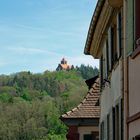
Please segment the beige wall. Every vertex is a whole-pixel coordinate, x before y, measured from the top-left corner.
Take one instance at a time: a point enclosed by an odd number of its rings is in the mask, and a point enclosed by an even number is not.
[[[100,121],[104,120],[105,116],[109,113],[112,107],[113,103],[113,94],[111,94],[111,89],[108,87],[106,87],[101,94],[101,112]]]
[[[138,56],[134,59],[129,58],[129,112],[130,110],[129,115],[131,116],[135,114],[140,111],[140,55]]]
[[[129,117],[130,117],[134,115],[139,112],[140,112],[140,72],[139,74],[140,70],[140,55],[138,56],[137,57],[133,59],[129,58],[129,70],[128,74],[130,75],[128,75],[129,81]],[[129,139],[133,139],[131,138],[133,137],[140,134],[140,119],[134,121],[129,124]]]
[[[121,60],[120,60],[118,65],[114,71],[113,69],[111,80],[111,92],[114,96],[114,101],[115,103],[118,99],[118,97],[119,99],[122,94],[122,83],[123,85],[122,81],[123,83],[122,78],[122,69]]]
[[[101,94],[101,116],[100,121],[104,120],[104,119],[109,112],[111,111],[113,105],[114,106],[115,106],[122,95],[122,76],[121,61],[120,61],[116,67],[112,72],[111,78],[111,82],[110,86],[107,82],[106,85],[106,86],[103,90]]]
[[[96,127],[92,126],[94,127],[90,126],[85,127],[87,126],[80,126],[82,127],[78,127],[78,131],[80,135],[80,140],[83,140],[83,135],[86,134],[91,134],[91,132],[99,132],[99,128],[97,127]]]

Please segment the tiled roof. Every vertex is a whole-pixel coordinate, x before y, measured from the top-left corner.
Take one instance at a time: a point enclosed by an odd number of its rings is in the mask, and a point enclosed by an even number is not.
[[[63,69],[67,69],[71,68],[71,66],[67,64],[60,64]]]
[[[97,78],[92,86],[88,92],[86,97],[84,99],[77,107],[66,113],[61,116],[62,119],[83,118],[99,118],[100,116],[100,107],[98,106],[99,96],[99,78]]]

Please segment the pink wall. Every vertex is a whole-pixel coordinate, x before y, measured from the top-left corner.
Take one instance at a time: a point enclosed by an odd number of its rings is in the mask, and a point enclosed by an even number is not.
[[[69,126],[69,128],[68,133],[66,137],[67,137],[67,140],[79,140],[78,126]]]
[[[139,55],[133,59],[129,58],[129,72],[128,70],[129,76],[128,74],[129,81],[128,86],[129,84],[129,117],[133,117],[134,116],[139,112],[140,112],[140,55]],[[132,121],[132,122],[129,123],[129,138],[131,138],[131,139],[137,135],[139,135],[140,133],[140,120],[138,117],[137,119]]]
[[[134,121],[129,124],[129,138],[132,138],[136,136],[136,135],[140,135],[140,119],[139,119],[135,121]]]
[[[138,55],[135,59],[131,59],[130,57],[129,61],[130,59],[129,64],[129,112],[130,110],[129,115],[131,116],[139,112],[140,110],[140,55]]]

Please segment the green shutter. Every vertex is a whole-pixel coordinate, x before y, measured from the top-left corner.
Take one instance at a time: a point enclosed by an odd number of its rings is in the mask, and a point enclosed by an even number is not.
[[[127,29],[126,33],[127,37],[126,44],[126,50],[127,56],[131,54],[133,52],[134,40],[134,1],[132,0],[128,0],[127,3],[127,23],[126,27],[127,25],[126,29]]]

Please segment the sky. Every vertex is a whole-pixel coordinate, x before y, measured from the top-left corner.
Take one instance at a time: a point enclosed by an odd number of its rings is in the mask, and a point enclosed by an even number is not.
[[[90,23],[96,4],[97,0],[0,0],[0,63],[0,74],[10,74],[15,73],[21,71],[30,71],[34,73],[40,73],[46,70],[55,70],[58,64],[63,57],[67,60],[69,64],[73,64],[74,66],[84,64],[98,67],[98,60],[94,60],[92,56],[84,55],[84,49],[87,36],[88,30]]]

